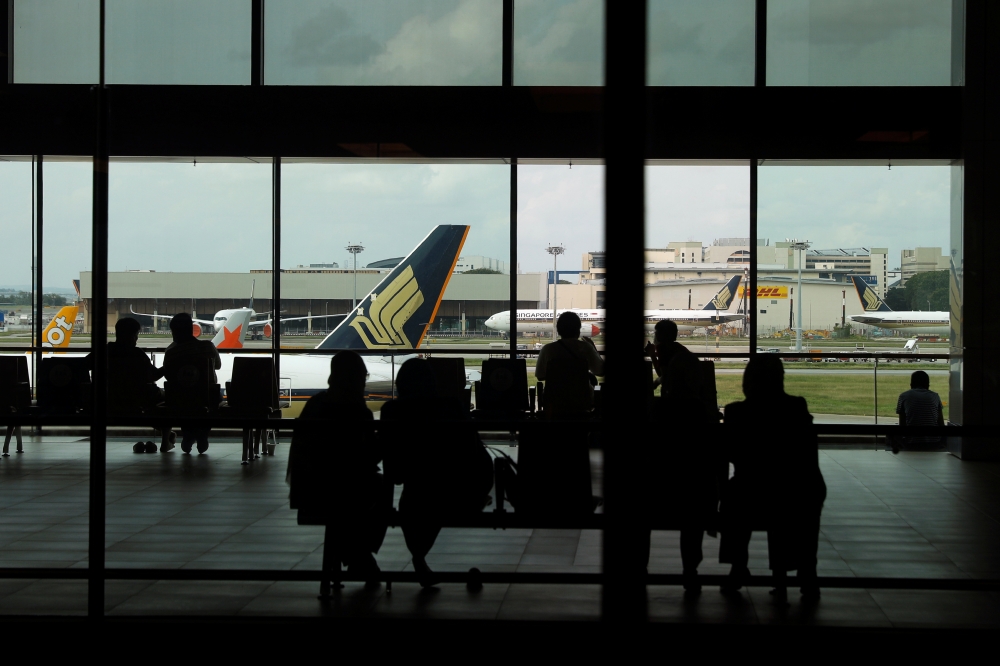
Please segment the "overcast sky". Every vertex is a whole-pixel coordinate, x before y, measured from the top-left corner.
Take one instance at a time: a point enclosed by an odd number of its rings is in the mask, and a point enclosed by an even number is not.
[[[469,224],[472,228],[463,253],[509,260],[509,167],[502,165],[291,165],[283,166],[283,266],[335,261],[344,266],[348,241],[366,245],[359,264],[407,254],[436,224]],[[110,181],[110,270],[204,271],[241,272],[270,267],[271,165],[237,164],[112,164]],[[890,248],[890,268],[898,265],[900,249],[934,245],[948,252],[950,227],[950,167],[804,167],[764,166],[759,169],[759,236],[773,241],[795,236],[811,240],[816,248],[885,246]],[[542,271],[552,266],[544,248],[551,243],[567,247],[560,268],[579,271],[581,254],[603,248],[603,168],[598,166],[545,166],[519,166],[518,257],[522,271]],[[647,168],[647,246],[662,247],[671,241],[697,240],[708,246],[719,237],[749,237],[749,170],[745,167],[655,167]],[[88,163],[45,163],[45,286],[64,288],[90,266],[91,172]],[[0,208],[4,249],[0,263],[0,286],[30,284],[31,200],[30,164],[0,162]]]

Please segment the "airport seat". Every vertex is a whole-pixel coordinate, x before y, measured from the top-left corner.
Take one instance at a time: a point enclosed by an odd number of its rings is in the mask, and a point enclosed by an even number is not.
[[[23,411],[31,406],[31,392],[27,361],[26,356],[2,356],[0,360],[0,411],[7,413]],[[7,425],[3,449],[3,456],[9,456],[9,445],[12,437],[16,437],[17,453],[23,453],[21,426]]]
[[[251,358],[237,357],[234,361],[231,381],[226,383],[226,402],[222,409],[227,415],[272,418],[280,417],[278,389],[273,360],[269,357]],[[251,458],[257,458],[261,455],[273,455],[277,441],[274,430],[243,428],[243,441],[242,464],[247,464]]]
[[[707,360],[703,360],[698,363],[698,370],[701,388],[699,398],[705,405],[707,411],[718,414],[721,421],[721,413],[719,409],[715,368],[715,361]]]
[[[110,413],[117,415],[133,415],[140,414],[157,404],[158,400],[154,397],[157,393],[155,384],[149,381],[144,376],[147,369],[146,365],[129,358],[116,358],[108,357],[108,408]]]
[[[465,358],[449,358],[433,357],[427,359],[435,376],[437,391],[440,399],[461,402],[467,411],[471,408],[471,395],[466,389]]]
[[[72,414],[90,409],[90,358],[48,358],[40,360],[37,391],[39,409],[45,412],[56,414]]]
[[[529,397],[526,360],[522,358],[514,359],[507,358],[503,359],[488,359],[483,361],[480,381],[476,382],[476,416],[482,418],[490,418],[527,412],[529,408]]]
[[[186,414],[202,414],[219,408],[219,385],[212,382],[213,361],[207,358],[198,360],[192,359],[182,363],[167,374],[164,389],[165,405],[168,409]]]

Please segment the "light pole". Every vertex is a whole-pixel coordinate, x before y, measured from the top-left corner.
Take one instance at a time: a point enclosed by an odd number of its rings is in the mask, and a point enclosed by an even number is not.
[[[357,254],[365,250],[362,244],[351,244],[350,241],[346,249],[353,257],[354,289],[352,299],[352,311],[356,310],[357,274],[356,272],[357,268]]]
[[[555,340],[557,332],[556,326],[557,310],[557,289],[558,281],[557,262],[558,256],[565,252],[565,248],[561,245],[556,246],[550,245],[545,249],[549,254],[553,256],[554,265],[553,278],[553,340]]]
[[[798,251],[798,277],[797,284],[799,304],[796,315],[796,343],[795,352],[802,352],[802,311],[803,307],[802,284],[802,266],[804,259],[804,251],[809,249],[810,245],[810,241],[801,241],[793,239],[789,241],[792,249]]]

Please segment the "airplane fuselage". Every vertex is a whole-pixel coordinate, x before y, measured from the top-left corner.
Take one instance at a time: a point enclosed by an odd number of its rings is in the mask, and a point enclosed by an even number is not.
[[[549,309],[517,309],[516,314],[516,328],[519,333],[544,333],[551,332],[554,327],[553,311]],[[601,309],[588,310],[578,309],[561,309],[557,311],[557,316],[567,312],[574,312],[579,316],[582,324],[581,337],[592,337],[600,334],[605,320],[605,310]],[[486,320],[485,325],[489,329],[505,333],[510,333],[510,310],[494,314]]]
[[[869,325],[888,330],[897,331],[906,336],[927,335],[935,335],[946,336],[950,335],[950,313],[946,312],[924,311],[877,311],[860,315],[851,316],[850,319],[853,323]]]

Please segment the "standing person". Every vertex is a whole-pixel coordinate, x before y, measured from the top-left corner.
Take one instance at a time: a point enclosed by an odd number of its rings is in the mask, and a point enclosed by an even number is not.
[[[195,339],[193,332],[193,319],[186,313],[178,313],[172,317],[169,324],[173,340],[165,351],[163,365],[164,376],[168,379],[185,363],[202,359],[211,364],[210,386],[218,386],[216,371],[221,368],[221,359],[212,341]],[[196,428],[182,428],[182,450],[186,453],[190,453],[192,444],[196,442],[199,453],[204,453],[208,448],[208,429]],[[217,391],[218,395],[217,404],[221,401],[221,391]]]
[[[422,587],[435,585],[432,571],[425,558],[433,546],[447,516],[458,516],[482,510],[493,483],[493,464],[475,429],[461,423],[470,419],[459,404],[441,400],[437,394],[435,377],[429,361],[413,358],[403,363],[396,376],[397,398],[383,405],[379,419],[386,425],[387,440],[386,472],[394,483],[404,485],[398,506],[403,535]]]
[[[392,485],[384,482],[379,467],[383,457],[380,445],[370,427],[374,418],[363,397],[368,373],[363,359],[354,351],[340,351],[331,359],[329,389],[311,397],[297,420],[289,455],[287,480],[291,487],[290,508],[300,510],[300,518],[309,523],[321,523],[327,525],[324,558],[337,556],[353,575],[368,576],[374,583],[380,570],[373,554],[379,552],[388,527],[388,513],[392,506]]]
[[[534,437],[522,435],[518,463],[520,504],[518,510],[558,516],[589,514],[595,510],[590,467],[589,434],[586,426],[574,427],[571,422],[583,423],[592,418],[596,377],[604,374],[604,363],[591,339],[579,337],[582,325],[577,313],[565,312],[557,320],[558,340],[544,346],[538,356],[535,371],[536,380],[544,382],[543,415],[545,419],[567,422],[557,437]]]
[[[911,374],[910,389],[902,393],[897,400],[896,412],[899,417],[899,426],[944,426],[943,405],[939,394],[929,389],[930,380],[926,371],[918,370]],[[903,438],[906,443],[921,448],[934,448],[941,445],[941,438],[937,436],[909,436]],[[893,437],[893,453],[899,453],[898,439]]]
[[[769,566],[776,578],[783,579],[790,570],[798,570],[803,597],[814,599],[819,597],[816,568],[820,519],[826,488],[818,463],[818,444],[805,398],[785,394],[783,365],[779,357],[768,354],[755,354],[748,363],[743,378],[744,401],[725,406],[725,422],[746,435],[731,450],[729,457],[735,471],[727,486],[722,505],[722,538],[719,561],[732,564],[729,582],[722,587],[724,593],[739,590],[748,575],[748,549],[752,528],[763,521],[767,526]],[[777,600],[787,598],[786,587],[779,582],[773,593]],[[773,431],[774,414],[780,414],[780,429],[772,438],[762,434]]]

